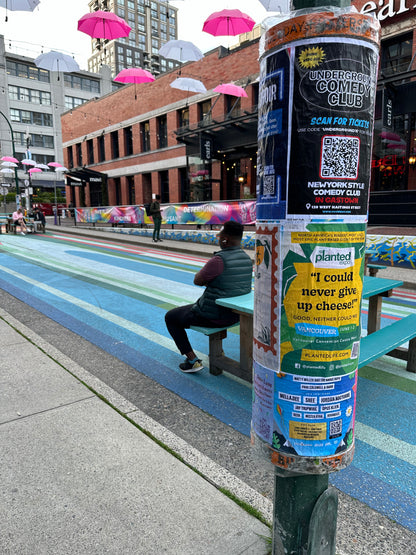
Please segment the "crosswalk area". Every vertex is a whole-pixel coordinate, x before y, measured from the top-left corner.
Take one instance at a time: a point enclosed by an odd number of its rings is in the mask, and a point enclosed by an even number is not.
[[[164,316],[168,309],[195,301],[201,293],[201,288],[193,285],[193,275],[207,261],[202,257],[148,249],[114,242],[55,234],[29,237],[2,235],[0,243],[0,287],[12,295],[74,332],[243,434],[250,435],[252,386],[226,375],[213,376],[208,373],[208,339],[201,334],[190,331],[192,345],[205,365],[204,371],[190,375],[181,373],[178,366],[182,359],[165,327]],[[356,450],[353,463],[346,469],[329,477],[333,485],[411,530],[416,532],[416,435],[410,432],[416,424],[416,377],[406,372],[404,362],[386,356],[360,370],[356,414]],[[393,296],[383,302],[382,326],[416,312],[416,293],[409,290],[396,290]],[[239,337],[234,330],[224,343],[226,356],[239,360]],[[362,301],[362,325],[366,328],[368,301]]]

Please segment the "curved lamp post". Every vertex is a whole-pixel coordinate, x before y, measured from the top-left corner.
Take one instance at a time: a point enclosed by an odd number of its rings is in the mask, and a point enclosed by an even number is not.
[[[16,157],[15,145],[14,138],[13,130],[9,120],[8,119],[5,114],[1,111],[0,110],[0,115],[2,115],[7,123],[9,127],[11,133],[12,145],[13,156]],[[17,167],[15,167],[14,170],[15,177],[16,193],[16,205],[18,209],[20,206],[19,181],[18,183]]]

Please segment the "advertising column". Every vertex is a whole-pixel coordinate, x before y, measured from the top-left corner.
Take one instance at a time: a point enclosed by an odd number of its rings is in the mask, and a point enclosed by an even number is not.
[[[252,441],[285,474],[322,474],[343,468],[352,461],[354,446],[354,423],[360,335],[360,320],[370,176],[371,155],[378,60],[379,24],[373,17],[360,14],[348,8],[297,14],[269,29],[263,37],[260,72],[257,183],[257,222],[254,324],[254,349]]]

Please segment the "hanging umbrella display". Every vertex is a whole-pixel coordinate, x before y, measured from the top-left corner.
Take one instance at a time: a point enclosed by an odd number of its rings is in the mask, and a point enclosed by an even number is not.
[[[289,0],[259,0],[264,7],[267,11],[273,11],[283,13],[287,13],[290,11],[289,6]]]
[[[3,156],[1,159],[2,161],[15,163],[19,163],[19,160],[14,157],[10,156]]]
[[[178,61],[182,63],[190,61],[197,61],[203,58],[203,54],[201,50],[195,45],[191,41],[177,40],[170,40],[159,49],[159,54],[165,58]]]
[[[7,23],[8,19],[7,11],[33,11],[40,2],[40,0],[0,0],[0,7],[6,8],[6,15],[5,20]]]
[[[233,36],[248,32],[252,30],[256,22],[251,17],[237,9],[224,9],[224,10],[211,14],[206,20],[203,25],[203,31],[204,31],[214,36]]]
[[[216,92],[223,94],[239,97],[248,97],[247,93],[244,88],[236,85],[232,83],[228,83],[224,84],[221,84],[212,90]]]
[[[12,162],[8,161],[3,161],[1,164],[2,167],[6,167],[10,168],[13,167],[17,167],[17,163]]]
[[[20,162],[24,165],[28,165],[35,166],[36,164],[36,162],[34,160],[30,159],[24,159]]]
[[[174,80],[170,85],[170,87],[184,91],[191,92],[200,93],[204,93],[207,89],[201,81],[195,79],[189,78],[185,78],[181,77]]]
[[[78,63],[70,56],[57,51],[52,51],[40,55],[33,61],[37,67],[51,71],[62,72],[68,73],[81,70]]]
[[[86,14],[79,19],[78,24],[78,30],[87,34],[93,38],[101,38],[110,40],[128,36],[132,28],[126,23],[126,21],[112,12],[107,12],[100,10],[94,12]]]
[[[57,162],[51,162],[47,164],[50,167],[55,167],[53,168],[59,167],[63,167],[62,164],[61,164]]]
[[[129,68],[121,70],[113,80],[124,83],[145,83],[154,81],[155,77],[148,71],[140,68]]]

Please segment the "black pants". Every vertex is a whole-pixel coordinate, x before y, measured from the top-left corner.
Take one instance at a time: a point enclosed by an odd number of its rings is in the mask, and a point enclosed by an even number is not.
[[[193,304],[189,304],[181,307],[175,308],[167,312],[165,316],[165,320],[167,328],[181,354],[187,354],[193,350],[191,346],[185,329],[189,329],[191,325],[207,327],[218,327],[235,324],[239,321],[239,316],[236,314],[230,311],[230,318],[224,321],[222,324],[214,323],[210,320],[197,315],[194,311],[192,311]]]

